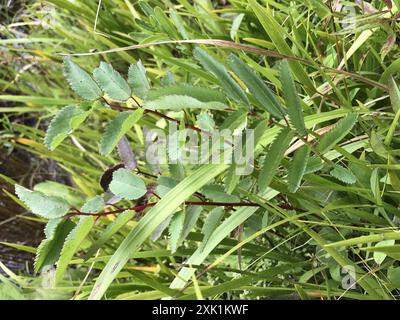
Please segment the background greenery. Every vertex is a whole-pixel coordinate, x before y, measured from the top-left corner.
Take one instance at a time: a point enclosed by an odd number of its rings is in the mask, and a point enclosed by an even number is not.
[[[237,181],[226,168],[211,169],[206,166],[185,167],[177,177],[178,168],[162,168],[162,175],[186,179],[189,186],[202,177],[216,178],[213,182],[241,201],[256,203],[259,207],[224,208],[221,222],[213,226],[208,218],[212,207],[202,207],[200,218],[185,239],[175,240],[174,225],[155,241],[133,239],[129,246],[120,246],[139,222],[131,219],[89,256],[88,249],[101,238],[115,217],[111,215],[100,218],[64,265],[69,265],[63,278],[55,284],[55,268],[48,268],[35,274],[30,270],[12,271],[1,262],[0,294],[2,298],[86,299],[90,296],[100,299],[97,284],[106,299],[157,299],[167,297],[179,299],[201,298],[220,299],[291,297],[303,299],[396,299],[400,288],[399,245],[399,200],[400,182],[398,174],[400,95],[397,85],[400,56],[397,42],[400,1],[284,1],[265,0],[259,1],[153,1],[103,0],[98,7],[98,1],[23,1],[19,10],[2,7],[0,79],[1,95],[1,151],[10,155],[22,149],[36,156],[33,161],[56,161],[59,178],[44,181],[34,188],[46,194],[61,196],[75,206],[81,206],[85,200],[103,192],[98,181],[104,170],[120,161],[115,152],[108,156],[99,155],[98,143],[106,125],[119,112],[104,108],[97,109],[88,120],[56,149],[52,152],[42,143],[51,119],[61,107],[80,101],[63,76],[63,53],[90,53],[72,60],[89,72],[105,60],[126,77],[129,65],[141,59],[152,87],[161,87],[175,82],[226,90],[225,83],[192,54],[195,47],[200,47],[225,65],[250,100],[251,109],[243,113],[209,112],[217,127],[246,125],[256,130],[256,169],[250,177]],[[273,171],[262,174],[264,156],[268,157],[268,148],[285,122],[273,120],[246,82],[233,69],[227,58],[233,52],[260,76],[284,106],[287,101],[279,72],[281,58],[288,58],[294,80],[308,134],[317,138],[347,114],[358,114],[357,123],[326,151],[314,144],[300,189],[296,191],[287,181],[287,170],[293,161],[293,153],[287,154]],[[155,115],[146,115],[127,135],[133,149],[140,158],[139,169],[151,175],[152,169],[143,160],[142,126],[154,127],[166,125]],[[29,177],[17,180],[1,174],[4,195],[23,205],[12,192],[15,183],[31,188]],[[182,194],[181,202],[189,200],[194,190],[186,195],[179,187],[151,217],[165,217],[168,205]],[[355,267],[357,284],[355,289],[345,290],[342,286],[345,266]],[[343,3],[355,9],[355,28],[345,28],[345,14],[337,4]],[[129,260],[118,274],[112,275],[113,265],[106,262],[118,260],[115,251],[126,255]],[[189,111],[185,113],[169,112],[170,116],[196,125],[198,112]],[[161,41],[171,42],[109,53],[97,53],[106,50]],[[37,248],[15,243],[1,243],[34,254]],[[225,42],[207,41],[203,44],[172,42],[182,39],[224,40]],[[231,110],[243,110],[238,102],[229,98]],[[266,178],[271,179],[271,189],[259,190]],[[44,224],[46,219],[30,216],[25,218]],[[157,179],[143,174],[146,183],[155,183]],[[331,173],[335,165],[339,165],[345,172]],[[224,198],[233,196],[222,192]]]

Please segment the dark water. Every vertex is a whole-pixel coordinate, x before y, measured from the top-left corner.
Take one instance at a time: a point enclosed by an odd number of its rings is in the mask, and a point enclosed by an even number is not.
[[[13,193],[12,187],[8,184],[0,180],[0,242],[8,242],[21,244],[29,246],[37,246],[40,242],[43,236],[43,224],[30,221],[17,217],[20,215],[29,215],[25,210],[8,197],[3,188]],[[32,164],[35,160],[23,153],[19,152],[14,152],[8,156],[4,150],[0,150],[0,173],[8,176],[19,182],[22,181],[27,186],[33,181],[32,176]],[[15,271],[28,272],[32,272],[32,267],[34,255],[23,251],[14,249],[0,244],[0,259],[6,266]]]

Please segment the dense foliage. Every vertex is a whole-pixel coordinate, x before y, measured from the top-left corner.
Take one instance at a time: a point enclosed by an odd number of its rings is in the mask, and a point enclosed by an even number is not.
[[[291,297],[302,299],[397,299],[400,287],[400,210],[399,141],[400,95],[399,82],[400,55],[397,42],[400,1],[239,0],[227,1],[196,0],[158,1],[101,0],[29,1],[1,27],[0,100],[9,103],[0,105],[2,152],[28,151],[41,159],[53,159],[69,178],[70,184],[47,180],[31,186],[26,181],[0,174],[0,178],[10,187],[2,192],[34,215],[28,218],[44,225],[44,238],[37,248],[15,243],[0,244],[35,253],[34,271],[22,270],[17,274],[1,263],[0,298],[21,299],[43,298],[86,299],[220,299]],[[150,163],[147,150],[158,141],[147,139],[149,131],[154,130],[168,134],[172,124],[182,133],[186,128],[207,136],[222,128],[236,132],[245,146],[248,128],[254,131],[253,157],[243,162],[252,169],[248,175],[238,174],[239,164],[183,163],[178,160],[172,163]],[[222,140],[216,144],[235,150],[236,143]],[[35,119],[25,123],[25,117]]]

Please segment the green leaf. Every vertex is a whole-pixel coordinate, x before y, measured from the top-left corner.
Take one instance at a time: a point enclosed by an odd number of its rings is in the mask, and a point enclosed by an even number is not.
[[[199,128],[203,130],[211,132],[214,130],[215,130],[215,123],[213,119],[209,114],[208,112],[202,112],[197,116],[197,120],[196,123]]]
[[[111,192],[117,196],[124,199],[129,200],[137,199],[143,196],[147,191],[146,186],[142,179],[138,177],[127,169],[121,168],[114,172],[112,180],[109,186]]]
[[[59,258],[64,242],[70,231],[74,228],[75,224],[69,220],[62,219],[62,220],[57,226],[54,232],[53,231],[47,233],[52,236],[43,240],[37,249],[35,258],[34,265],[35,272],[40,272],[43,267],[49,265],[54,265]],[[50,223],[53,224],[55,221]]]
[[[189,96],[193,98],[202,102],[211,102],[215,101],[217,102],[226,103],[226,99],[222,92],[212,89],[195,86],[188,85],[172,85],[155,89],[151,89],[146,96],[146,100],[155,100],[161,97],[170,95]]]
[[[290,56],[293,56],[293,52],[291,47],[287,44],[286,40],[287,34],[283,26],[282,26],[277,22],[273,12],[272,8],[267,7],[263,7],[254,0],[249,0],[250,8],[255,14],[262,26],[266,33],[271,39],[277,51],[282,54]],[[315,92],[315,88],[313,84],[308,75],[301,64],[297,61],[290,61],[289,64],[298,81],[306,87],[307,92],[311,97]]]
[[[245,16],[246,15],[242,13],[242,14],[237,15],[233,20],[230,32],[230,36],[233,41],[235,41],[235,38],[240,27],[240,25],[242,21]]]
[[[387,275],[389,282],[397,288],[400,288],[400,267],[390,267],[388,270]]]
[[[87,100],[95,100],[101,97],[102,93],[100,88],[87,72],[80,68],[77,64],[73,63],[70,59],[64,59],[64,75],[73,90],[79,95],[83,98]]]
[[[27,298],[22,294],[22,290],[15,284],[6,277],[1,274],[0,275],[0,300],[26,300]]]
[[[93,75],[95,80],[104,92],[112,99],[121,101],[125,101],[129,99],[131,95],[131,89],[126,81],[109,63],[101,62],[99,67],[95,69]]]
[[[334,169],[330,171],[330,175],[335,178],[347,184],[352,184],[356,183],[357,180],[353,173],[350,170],[339,165],[335,165]]]
[[[47,239],[51,239],[54,235],[58,226],[64,219],[62,218],[49,219],[44,229],[44,232]]]
[[[203,193],[206,197],[212,201],[219,202],[231,202],[235,203],[236,202],[240,202],[240,198],[239,197],[234,195],[228,194],[224,191],[224,187],[221,185],[206,185],[202,190],[202,195]]]
[[[33,213],[48,219],[52,219],[62,217],[69,211],[70,207],[68,203],[63,199],[52,196],[47,196],[40,192],[36,191],[32,191],[23,187],[19,185],[15,185],[15,191],[20,200],[26,204]]]
[[[131,88],[133,93],[137,96],[143,99],[147,94],[150,88],[150,85],[146,76],[146,70],[141,61],[140,60],[135,64],[131,64],[128,71],[128,82]]]
[[[108,224],[106,229],[102,232],[100,236],[87,251],[85,256],[85,260],[89,258],[99,249],[107,242],[111,239],[113,235],[117,233],[122,227],[136,215],[136,212],[131,210],[127,210],[117,216],[112,222]]]
[[[186,262],[186,264],[201,265],[204,261],[221,241],[230,235],[231,232],[255,213],[258,208],[249,208],[244,207],[239,209],[232,215],[221,223],[210,236],[207,244],[203,247],[200,246],[191,256]],[[192,268],[184,267],[179,272],[169,287],[175,289],[180,289],[184,287],[186,283],[194,273],[196,269]]]
[[[66,185],[53,181],[46,180],[35,185],[33,188],[34,191],[38,191],[48,196],[54,196],[62,198],[68,202],[72,206],[80,206],[82,202],[82,194],[78,190]]]
[[[104,209],[105,205],[105,203],[102,196],[97,195],[87,201],[81,208],[80,211],[84,213],[97,213]]]
[[[159,225],[153,232],[150,237],[151,241],[155,241],[162,235],[165,230],[169,225],[172,218],[172,215],[170,215],[162,222]]]
[[[281,131],[271,145],[267,154],[264,161],[261,172],[258,179],[260,192],[266,191],[273,178],[275,175],[280,163],[284,156],[284,154],[288,147],[293,137],[293,132],[288,128]]]
[[[229,74],[224,66],[218,61],[202,49],[198,47],[194,49],[194,56],[202,65],[206,70],[214,74],[214,75],[219,81],[223,89],[228,96],[236,102],[241,103],[245,105],[249,105],[248,99],[246,95],[240,87],[232,78]]]
[[[59,111],[54,117],[51,122],[46,132],[45,139],[45,143],[50,150],[54,150],[65,138],[78,128],[81,123],[85,120],[90,113],[89,111],[85,111],[78,107],[74,106],[66,106]]]
[[[230,54],[228,58],[227,62],[229,66],[233,71],[244,83],[257,101],[259,106],[264,109],[275,117],[281,119],[286,112],[279,103],[274,94],[256,73],[244,62],[234,54]]]
[[[187,208],[186,206],[185,218],[182,232],[181,237],[181,241],[185,240],[191,231],[195,226],[198,219],[204,207],[200,206],[188,206]]]
[[[174,214],[170,222],[169,229],[169,233],[170,237],[169,240],[171,253],[174,254],[179,246],[181,242],[181,236],[182,234],[185,217],[185,210],[181,210]]]
[[[207,244],[210,237],[215,230],[219,225],[222,218],[224,214],[224,209],[221,207],[216,207],[208,213],[207,219],[205,221],[201,231],[204,236],[203,240],[201,245],[203,249]]]
[[[396,113],[399,109],[400,111],[400,91],[398,86],[392,76],[390,76],[389,79],[389,93],[392,106],[393,109]]]
[[[372,172],[371,174],[370,181],[371,190],[378,205],[382,205],[382,200],[380,188],[380,182],[379,169],[377,168],[375,168]]]
[[[79,248],[81,244],[88,234],[92,228],[95,221],[93,216],[82,216],[79,221],[79,222],[75,227],[69,234],[64,243],[60,256],[57,263],[57,267],[55,277],[56,284],[62,280],[64,273],[68,266],[72,258],[75,253]]]
[[[307,166],[310,153],[310,149],[306,144],[296,151],[292,160],[289,167],[288,174],[288,190],[293,193],[294,193],[299,189],[303,176],[305,173]]]
[[[161,198],[163,197],[172,189],[177,185],[178,185],[179,181],[171,177],[160,176],[158,179],[158,184],[156,190],[157,196],[158,194]]]
[[[149,210],[125,239],[106,265],[96,282],[89,298],[97,300],[101,298],[113,280],[124,266],[133,252],[137,251],[139,247],[169,215],[170,215],[189,197],[195,192],[201,188],[212,179],[220,174],[228,168],[226,164],[213,165],[209,164],[201,167],[181,182],[157,203],[154,207]]]
[[[381,265],[387,256],[388,255],[384,252],[376,251],[374,252],[373,253],[373,257],[375,261],[378,265]],[[390,246],[394,245],[395,244],[395,240],[385,240],[378,242],[375,246],[375,248]]]
[[[305,136],[307,133],[306,129],[302,110],[298,94],[296,90],[294,79],[292,77],[291,71],[287,60],[282,60],[280,67],[280,78],[282,86],[283,95],[285,99],[286,104],[289,116],[290,122],[301,136]]]
[[[357,114],[353,113],[349,113],[346,117],[339,121],[335,127],[322,137],[318,146],[317,149],[320,153],[324,153],[330,150],[348,134],[355,124],[357,119]]]
[[[166,95],[154,100],[146,101],[145,100],[144,107],[151,110],[165,110],[165,109],[169,110],[178,111],[184,109],[208,109],[223,110],[228,107],[224,104],[216,101],[208,102],[203,102],[194,98],[189,96],[179,95]]]
[[[115,147],[124,134],[128,132],[140,119],[145,109],[140,108],[133,112],[129,111],[125,111],[118,114],[107,126],[105,132],[101,138],[100,147],[100,153],[104,156],[109,155]]]

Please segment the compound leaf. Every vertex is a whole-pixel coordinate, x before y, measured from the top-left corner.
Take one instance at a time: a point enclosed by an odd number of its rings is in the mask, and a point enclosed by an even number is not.
[[[73,90],[79,95],[83,98],[87,100],[95,100],[102,96],[102,91],[96,83],[87,72],[82,69],[76,64],[69,59],[64,59],[64,75]]]
[[[128,170],[123,168],[114,171],[112,180],[109,186],[112,193],[119,197],[124,199],[129,200],[137,199],[143,196],[147,191],[146,186],[142,179],[141,179]]]
[[[36,191],[32,191],[23,187],[19,185],[15,185],[15,191],[20,200],[26,204],[33,213],[48,219],[52,219],[62,217],[67,213],[70,208],[69,204],[64,200],[60,198],[52,196],[45,196],[42,192]]]
[[[194,56],[201,64],[206,70],[212,72],[219,81],[221,85],[226,94],[236,102],[241,103],[245,105],[249,105],[249,101],[245,93],[235,81],[231,77],[226,69],[221,63],[211,56],[206,52],[200,48],[194,48]]]
[[[59,111],[54,117],[51,122],[46,132],[45,139],[45,143],[50,150],[53,150],[70,134],[86,119],[90,112],[75,106],[66,106]]]
[[[101,62],[99,67],[95,69],[93,75],[95,80],[104,92],[112,99],[121,101],[125,101],[129,99],[131,95],[131,89],[126,81],[109,63]]]
[[[273,142],[265,158],[259,178],[259,189],[261,192],[265,192],[275,175],[279,165],[284,156],[284,154],[288,147],[293,137],[293,132],[288,128],[281,131]]]
[[[282,60],[280,68],[280,78],[282,86],[283,94],[288,112],[289,116],[290,122],[296,130],[301,136],[305,136],[307,133],[305,125],[304,118],[297,91],[296,90],[295,83],[288,63],[286,60]]]
[[[268,87],[256,73],[244,62],[234,54],[230,54],[228,58],[227,62],[229,66],[238,77],[242,80],[254,97],[260,106],[276,118],[281,119],[286,112],[279,103],[272,91]]]
[[[128,71],[128,82],[131,88],[133,93],[137,96],[143,99],[147,94],[150,88],[150,85],[146,76],[146,70],[143,65],[141,61],[140,60],[135,64],[131,64]]]
[[[140,119],[142,115],[144,110],[141,108],[134,111],[125,111],[120,113],[108,124],[104,133],[101,139],[100,146],[100,153],[105,156],[110,154],[124,134],[128,132]]]
[[[346,117],[339,121],[335,127],[322,137],[319,144],[317,148],[320,153],[324,153],[328,151],[332,148],[348,134],[355,124],[357,119],[357,114],[353,113],[349,113]]]
[[[56,284],[57,283],[62,280],[63,275],[76,251],[78,250],[81,244],[88,234],[92,228],[95,221],[93,216],[82,216],[77,224],[65,240],[60,256],[57,263],[57,267],[55,277]]]
[[[290,164],[288,172],[288,190],[293,193],[294,193],[299,189],[301,181],[306,170],[308,162],[310,152],[310,148],[307,146],[303,146],[298,149],[295,153],[293,158]]]

